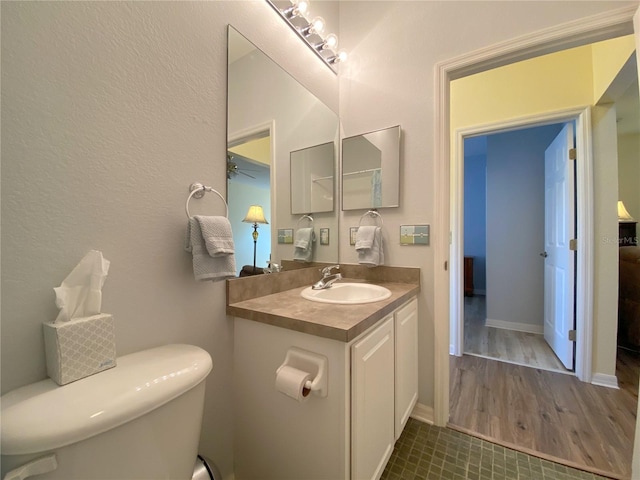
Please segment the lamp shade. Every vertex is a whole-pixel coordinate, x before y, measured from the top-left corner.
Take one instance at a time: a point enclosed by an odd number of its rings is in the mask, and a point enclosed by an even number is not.
[[[626,209],[622,201],[618,201],[617,206],[618,214],[618,218],[619,222],[632,222],[636,221],[633,218]]]
[[[248,210],[247,214],[243,220],[243,222],[249,223],[262,224],[268,224],[268,222],[265,218],[264,213],[262,206],[258,205],[251,205]]]

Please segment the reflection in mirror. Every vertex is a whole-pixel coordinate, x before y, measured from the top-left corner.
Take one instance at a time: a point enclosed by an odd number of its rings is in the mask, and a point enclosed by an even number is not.
[[[400,125],[360,135],[342,139],[342,210],[349,210],[399,206],[399,173],[400,151]]]
[[[339,132],[337,115],[235,29],[229,25],[228,36],[228,116],[227,121],[228,163],[227,167],[229,216],[234,236],[236,261],[239,273],[243,266],[253,264],[253,226],[242,222],[250,205],[259,205],[263,207],[268,225],[259,225],[259,236],[257,244],[256,264],[259,268],[266,267],[269,261],[280,264],[294,258],[294,246],[287,234],[295,230],[300,215],[292,212],[313,213],[315,237],[320,238],[320,229],[328,229],[329,245],[314,242],[313,262],[338,262],[338,217],[335,207],[321,212],[297,207],[298,198],[292,201],[290,174],[290,154],[314,146],[330,144],[335,153]],[[325,176],[335,175],[338,161],[334,152],[331,168]],[[268,169],[268,182],[258,180],[265,177]]]
[[[291,152],[290,157],[290,164],[291,214],[330,212],[334,210],[334,176],[335,154],[333,141],[323,144]]]

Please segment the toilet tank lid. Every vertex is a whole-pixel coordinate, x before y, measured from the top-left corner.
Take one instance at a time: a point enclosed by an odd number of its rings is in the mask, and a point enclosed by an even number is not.
[[[44,452],[81,441],[114,428],[152,411],[184,393],[202,382],[212,369],[212,357],[204,350],[196,346],[175,344],[159,347],[119,357],[116,367],[60,387],[50,379],[31,384],[1,396],[1,450],[3,455],[14,455]]]

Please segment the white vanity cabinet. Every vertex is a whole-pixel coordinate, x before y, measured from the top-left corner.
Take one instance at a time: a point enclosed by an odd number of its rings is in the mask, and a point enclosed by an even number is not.
[[[235,476],[237,480],[269,479],[278,480],[362,480],[379,479],[393,450],[394,444],[409,416],[417,398],[417,302],[414,297],[349,342],[314,335],[312,329],[307,333],[234,316],[234,440]],[[276,371],[291,348],[304,350],[327,357],[327,396],[312,393],[301,402],[278,391],[275,384]]]
[[[395,441],[399,438],[417,401],[418,391],[417,299],[414,298],[385,319],[351,347],[352,440],[352,453],[351,458],[352,480],[379,479],[392,452]]]
[[[352,406],[351,418],[352,428],[352,452],[351,459],[352,479],[379,479],[387,462],[391,455],[395,441],[394,434],[394,406],[395,402],[394,387],[395,370],[394,365],[395,350],[394,333],[394,316],[392,315],[383,320],[381,324],[351,347],[351,384]]]
[[[414,298],[394,313],[395,357],[395,441],[399,438],[417,402],[418,394],[418,314],[417,299]]]

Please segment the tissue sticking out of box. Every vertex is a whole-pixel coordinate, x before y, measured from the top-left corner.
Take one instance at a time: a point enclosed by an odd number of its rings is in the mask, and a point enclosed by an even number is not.
[[[65,279],[59,287],[54,288],[56,295],[56,305],[60,311],[54,323],[65,322],[75,318],[87,317],[101,313],[102,288],[109,269],[110,262],[103,258],[102,252],[91,249]]]

